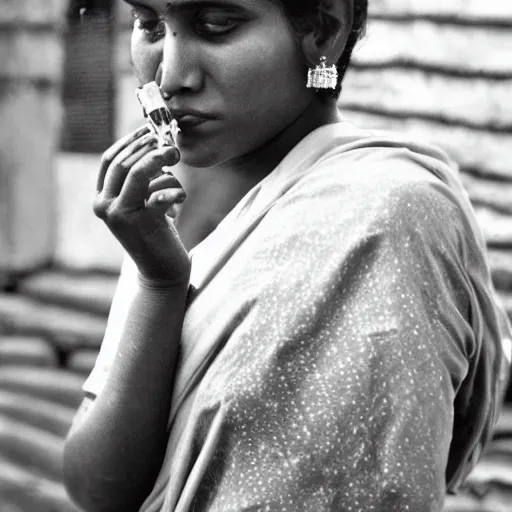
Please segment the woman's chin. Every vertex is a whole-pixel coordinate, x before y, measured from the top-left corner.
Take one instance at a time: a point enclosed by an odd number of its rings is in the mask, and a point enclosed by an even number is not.
[[[181,157],[180,161],[188,166],[201,168],[212,167],[219,165],[226,161],[225,153],[222,149],[224,145],[212,137],[196,138],[188,137],[181,137],[181,133],[178,137],[177,144],[180,151]]]
[[[181,156],[179,160],[188,166],[199,167],[209,166],[212,158],[211,153],[208,149],[208,143],[205,144],[205,140],[198,137],[185,136],[182,132],[178,134],[177,141],[177,145]]]
[[[219,159],[210,151],[205,148],[190,148],[179,146],[181,156],[180,161],[185,165],[190,167],[201,168],[213,167],[219,163]]]

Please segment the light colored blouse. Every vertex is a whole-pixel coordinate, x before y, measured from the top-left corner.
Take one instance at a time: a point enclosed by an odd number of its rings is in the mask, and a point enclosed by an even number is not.
[[[454,490],[475,463],[490,436],[503,391],[508,364],[503,352],[510,342],[510,328],[502,309],[496,304],[484,252],[484,242],[454,168],[443,152],[400,136],[362,130],[347,122],[323,126],[305,137],[265,179],[252,189],[203,242],[191,251],[192,268],[190,298],[184,322],[169,425],[169,440],[165,459],[155,486],[141,510],[145,512],[313,511],[441,511],[446,489]],[[124,266],[100,356],[83,389],[97,395],[102,392],[109,368],[115,363],[116,348],[137,282],[136,269],[129,260]]]

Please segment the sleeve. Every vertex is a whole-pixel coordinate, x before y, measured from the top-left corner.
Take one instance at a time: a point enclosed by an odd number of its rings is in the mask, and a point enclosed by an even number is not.
[[[113,299],[103,340],[93,369],[83,385],[83,389],[85,393],[96,396],[100,394],[104,387],[109,370],[114,360],[120,340],[125,322],[138,286],[137,273],[137,269],[135,263],[127,256],[125,256],[115,294]]]
[[[377,183],[365,189],[364,207],[353,189],[324,194],[320,208],[314,187],[305,191],[306,197],[290,197],[288,204],[271,212],[266,219],[271,245],[263,243],[259,266],[270,260],[272,271],[258,303],[258,316],[239,334],[240,346],[228,356],[237,360],[237,371],[232,370],[231,412],[219,437],[222,443],[207,469],[209,494],[198,499],[197,509],[218,512],[225,510],[312,511],[357,510],[434,512],[442,509],[447,486],[446,473],[453,436],[462,435],[460,443],[471,451],[482,435],[481,425],[494,421],[489,403],[496,399],[495,375],[482,381],[486,386],[471,397],[473,411],[481,410],[483,420],[466,413],[465,420],[474,423],[463,431],[454,422],[458,394],[466,379],[482,368],[482,358],[490,358],[483,366],[492,369],[501,358],[499,350],[482,350],[482,345],[500,347],[497,330],[474,331],[473,316],[481,314],[479,297],[465,266],[464,255],[467,251],[483,251],[466,237],[462,212],[446,187],[426,182],[395,186],[383,194]],[[227,354],[218,364],[228,372],[230,362]],[[215,381],[207,381],[204,386],[215,390]]]

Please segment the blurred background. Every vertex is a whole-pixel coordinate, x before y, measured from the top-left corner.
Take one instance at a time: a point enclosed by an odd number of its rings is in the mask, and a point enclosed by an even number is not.
[[[100,155],[115,139],[142,123],[129,56],[130,16],[128,7],[117,0],[1,0],[0,5],[0,491],[0,512],[76,512],[61,484],[63,440],[82,395],[81,386],[96,359],[122,258],[118,245],[92,213],[91,204]],[[366,37],[360,42],[345,81],[340,107],[348,119],[365,126],[405,131],[443,147],[460,165],[461,173],[487,241],[493,278],[498,292],[512,317],[512,1],[504,0],[370,0],[370,18]],[[512,395],[511,390],[496,430],[494,441],[458,496],[449,498],[445,509],[450,512],[512,512]]]

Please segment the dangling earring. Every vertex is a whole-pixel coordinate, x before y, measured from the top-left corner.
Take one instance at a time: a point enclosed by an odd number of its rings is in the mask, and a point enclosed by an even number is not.
[[[330,68],[326,66],[326,57],[322,56],[320,59],[320,64],[313,69],[309,68],[308,75],[307,88],[324,89],[335,89],[337,85],[338,73],[337,67],[333,64]]]

